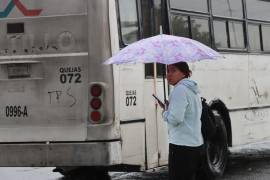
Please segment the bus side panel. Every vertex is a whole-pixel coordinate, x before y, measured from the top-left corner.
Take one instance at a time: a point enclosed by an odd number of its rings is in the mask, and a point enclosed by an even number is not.
[[[269,65],[269,56],[265,55],[264,56],[252,55],[239,55],[238,59],[235,59],[235,61],[240,61],[239,59],[244,59],[246,64],[248,65],[248,74],[244,74],[245,76],[238,80],[237,76],[233,75],[234,78],[232,83],[239,87],[232,87],[228,86],[225,90],[232,89],[238,91],[236,98],[241,98],[248,91],[248,95],[246,104],[239,106],[228,106],[229,109],[237,108],[230,113],[232,128],[233,145],[241,145],[255,142],[265,140],[269,140],[270,134],[268,130],[270,126],[269,117],[270,113],[270,109],[268,107],[270,103],[270,100],[268,96],[268,92],[270,88],[267,75],[270,69]],[[241,86],[242,82],[248,80],[247,86],[246,88]],[[253,109],[246,109],[249,107],[256,107]]]
[[[269,60],[270,56],[268,55],[249,55],[249,86],[250,100],[250,104],[253,106],[258,106],[258,105],[262,106],[266,106],[270,105],[270,98],[269,93],[270,86],[268,74],[270,70]]]
[[[263,107],[261,108],[255,109],[251,111],[246,111],[244,118],[246,128],[247,126],[246,132],[248,135],[248,141],[253,142],[261,140],[270,140],[270,130],[269,132],[270,124],[269,118],[270,116],[270,110],[269,106],[270,104],[269,89],[270,91],[269,76],[270,68],[269,61],[270,55],[248,55],[249,59],[249,101],[251,107]]]
[[[198,81],[201,91],[201,95],[210,101],[216,98],[220,99],[224,102],[228,109],[234,109],[246,107],[249,107],[249,99],[248,62],[248,56],[239,54],[239,55],[224,54],[225,58],[217,61],[202,61],[198,63],[191,64],[191,70],[193,71],[192,78]],[[242,110],[238,112],[230,112],[231,121],[233,138],[233,144],[240,144],[246,142],[246,136],[245,131],[238,131],[243,128],[244,118],[245,111]]]

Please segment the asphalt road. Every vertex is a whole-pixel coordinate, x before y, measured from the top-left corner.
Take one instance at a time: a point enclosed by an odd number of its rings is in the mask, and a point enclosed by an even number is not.
[[[270,180],[270,157],[264,158],[265,157],[247,158],[248,157],[241,158],[238,157],[231,160],[227,169],[223,177],[217,179],[220,180]],[[60,174],[51,172],[52,168],[0,168],[0,179],[7,180],[66,180]],[[168,180],[168,174],[167,167],[162,167],[154,170],[150,170],[146,172],[136,172],[130,173],[116,172],[110,173],[113,180]],[[74,180],[89,180],[86,176],[85,178],[79,179],[75,178]]]
[[[269,157],[265,158],[261,157],[262,158],[252,158],[246,157],[244,158],[240,158],[232,160],[231,161],[224,175],[221,179],[222,180],[269,180],[270,178],[270,159]]]
[[[270,180],[270,142],[266,144],[255,144],[252,146],[248,146],[244,148],[236,148],[231,150],[230,160],[224,176],[217,180]],[[54,168],[14,168],[2,167],[0,170],[0,180],[63,180],[67,180],[57,173],[53,173],[52,170]],[[131,173],[115,172],[110,173],[112,180],[168,180],[168,174],[167,167],[162,167],[156,169],[145,172],[135,172]],[[86,177],[82,179],[75,178],[74,180],[90,180]]]
[[[257,159],[249,158],[238,158],[236,159],[231,159],[229,163],[229,165],[223,177],[218,178],[217,180],[269,180],[270,178],[270,158],[255,158]],[[166,180],[168,179],[167,172],[168,174],[167,167],[163,167],[158,169],[154,171],[149,171],[145,173],[116,173],[112,175],[112,179],[115,180],[143,180],[141,179],[150,180]]]
[[[264,142],[262,143],[256,143],[231,149],[231,153],[229,159],[227,168],[223,176],[216,180],[270,180],[270,142]],[[168,171],[167,167],[157,169],[142,173],[112,173],[112,180],[139,180],[143,179],[152,180],[168,180]]]

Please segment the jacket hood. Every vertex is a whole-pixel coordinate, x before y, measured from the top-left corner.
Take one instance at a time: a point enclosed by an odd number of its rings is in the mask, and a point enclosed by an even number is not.
[[[198,85],[195,81],[188,79],[183,79],[178,83],[184,85],[185,86],[195,93],[196,94],[200,93],[199,92],[199,88]]]

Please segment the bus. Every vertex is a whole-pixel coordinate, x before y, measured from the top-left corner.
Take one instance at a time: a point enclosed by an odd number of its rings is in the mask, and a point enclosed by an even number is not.
[[[160,33],[160,26],[163,26],[163,33],[187,37],[197,40],[217,50],[225,56],[225,60],[213,61],[203,61],[190,64],[193,74],[192,78],[199,83],[202,96],[207,99],[218,123],[218,130],[215,138],[206,143],[206,161],[201,175],[209,179],[222,175],[226,166],[229,148],[259,141],[269,139],[270,133],[267,129],[270,125],[269,119],[270,107],[269,90],[270,86],[267,80],[269,65],[270,40],[268,35],[270,31],[270,2],[262,0],[38,0],[2,0],[0,4],[0,149],[0,166],[16,167],[21,166],[56,167],[57,171],[65,175],[80,173],[86,173],[94,179],[108,179],[107,171],[138,171],[168,165],[168,155],[167,128],[161,117],[161,110],[152,97],[153,91],[161,98],[163,94],[162,65],[157,64],[157,71],[153,70],[153,64],[103,65],[104,61],[131,43]],[[167,94],[170,88],[165,84]]]

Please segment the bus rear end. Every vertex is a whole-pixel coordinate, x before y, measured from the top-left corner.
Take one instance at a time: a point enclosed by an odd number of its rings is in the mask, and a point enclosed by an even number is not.
[[[120,148],[118,123],[114,119],[113,77],[111,67],[103,67],[102,61],[110,56],[109,9],[111,5],[107,1],[89,0],[7,0],[0,2],[0,136],[0,166],[108,166],[120,163]]]

